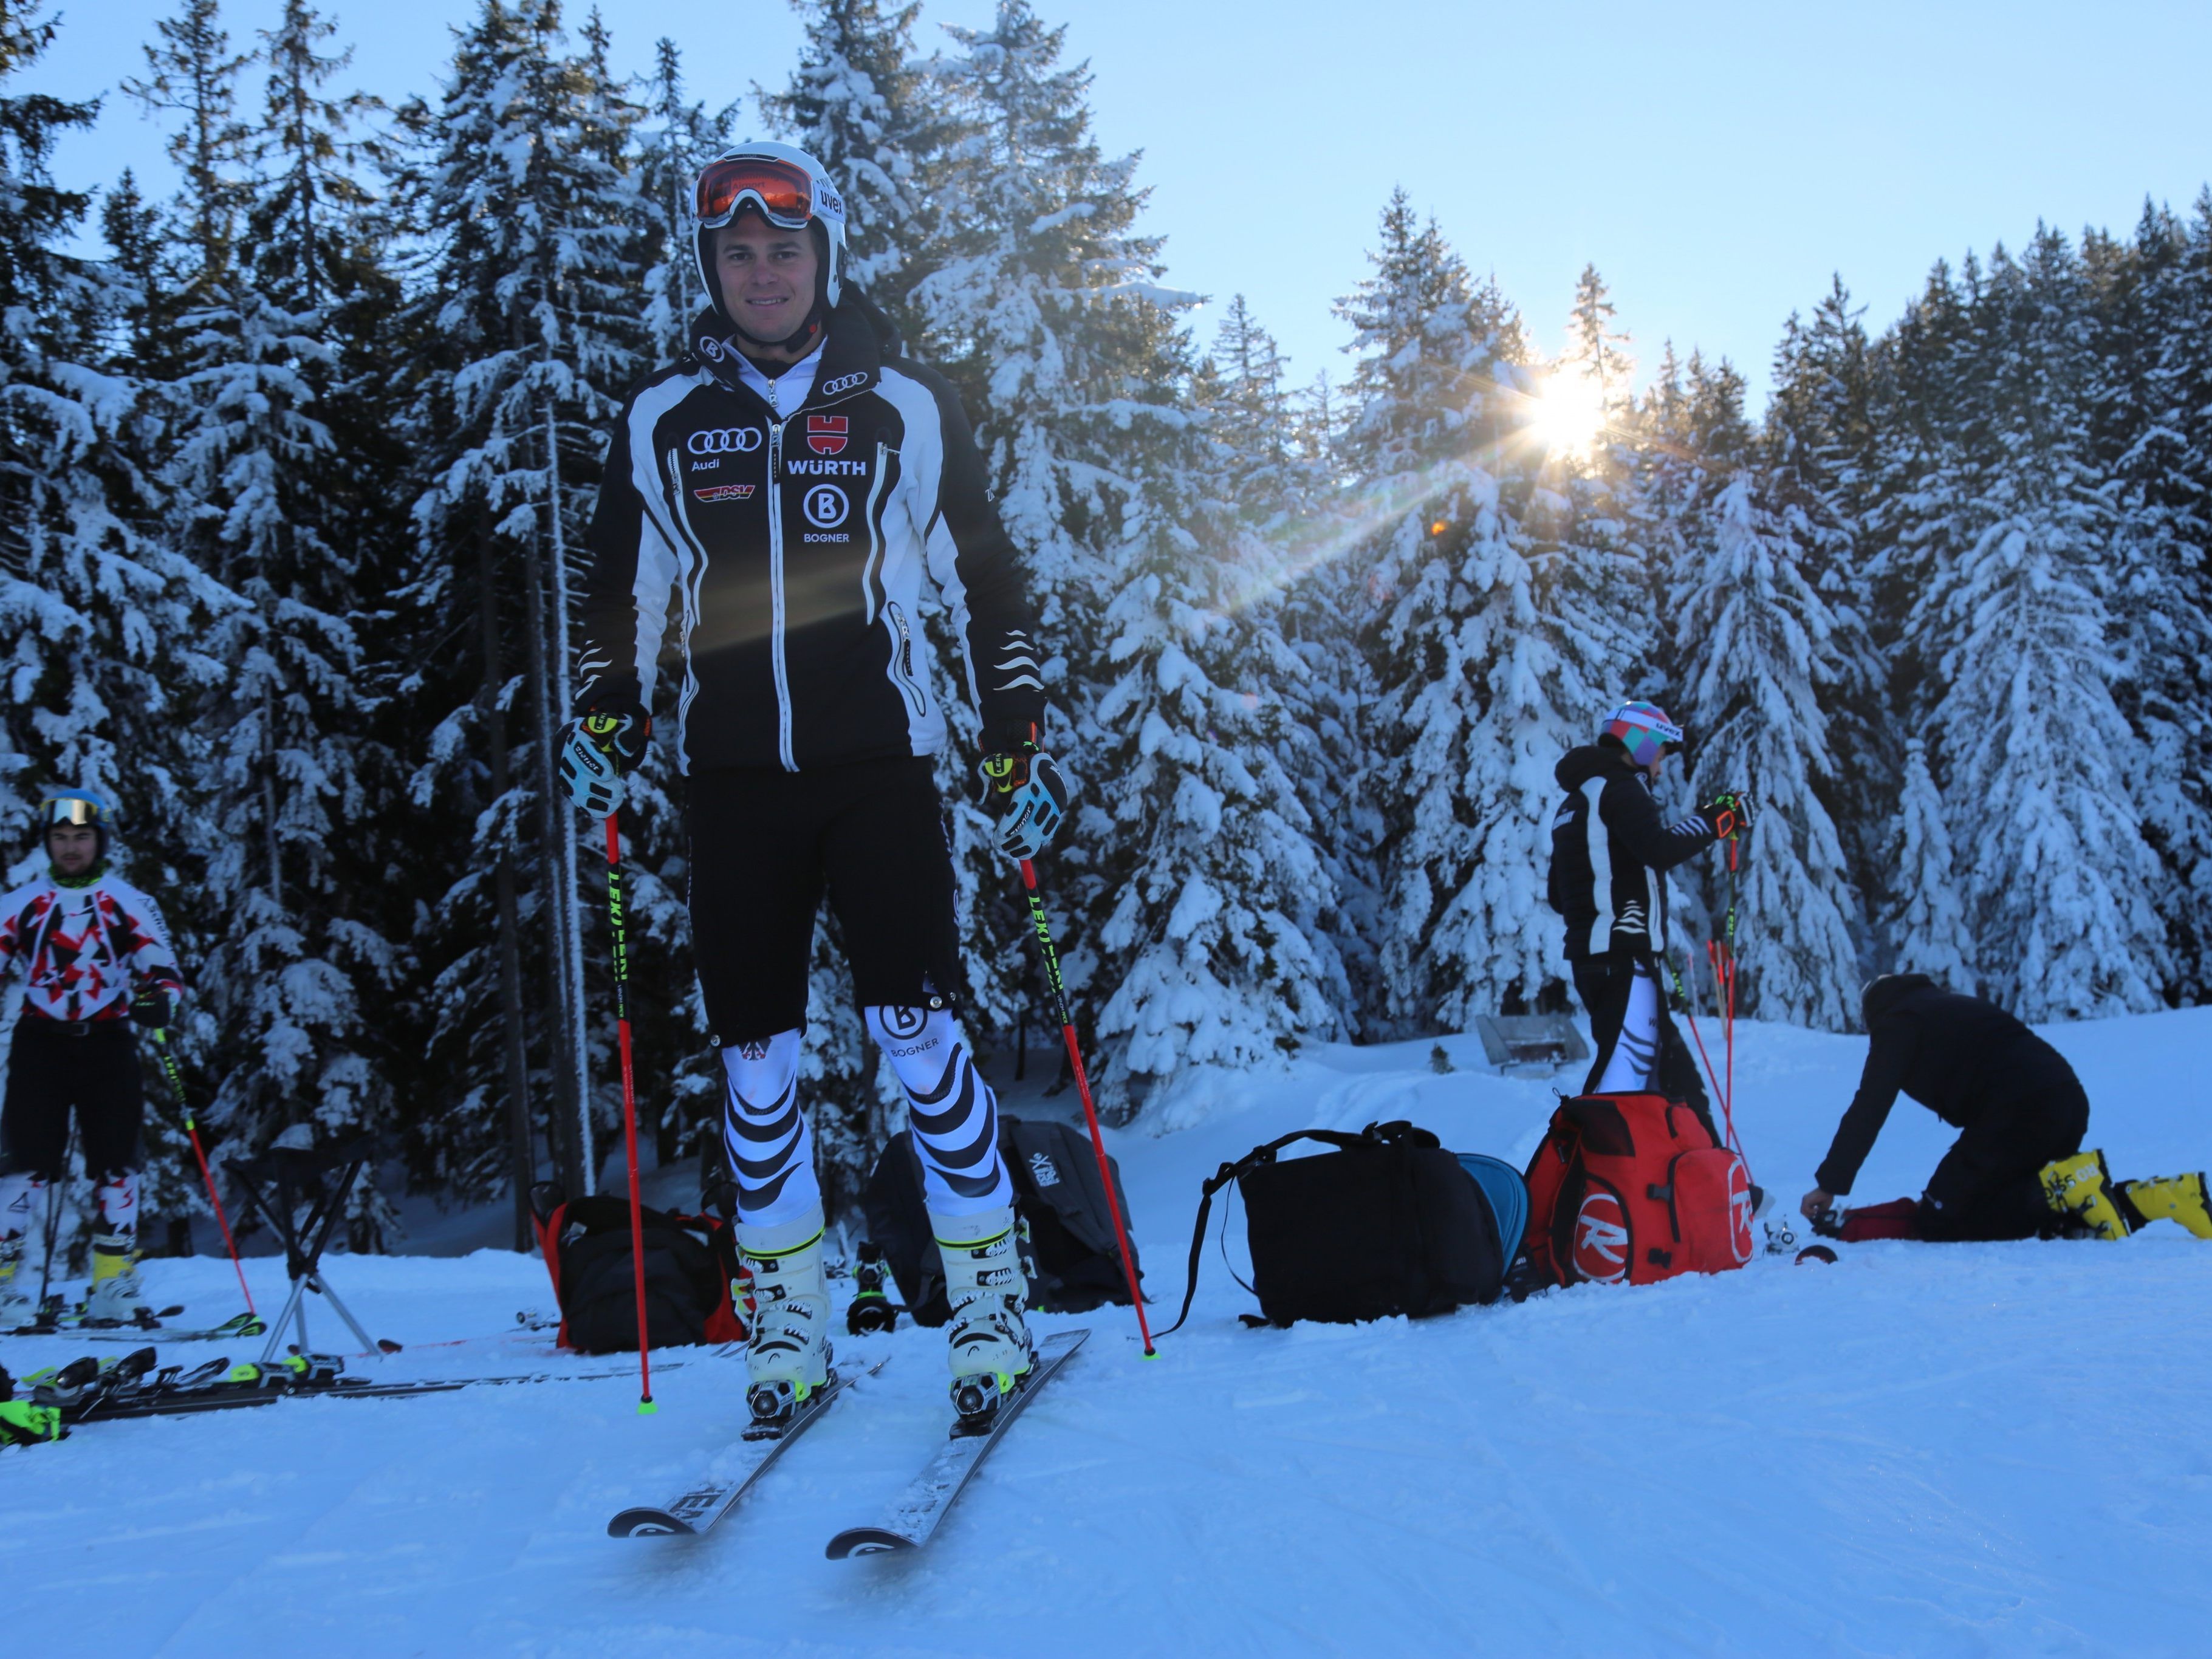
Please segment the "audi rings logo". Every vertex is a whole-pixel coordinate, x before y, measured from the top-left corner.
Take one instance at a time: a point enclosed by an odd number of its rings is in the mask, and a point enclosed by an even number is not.
[[[866,372],[857,372],[836,378],[825,383],[821,389],[823,397],[834,396],[863,384],[868,378]]]
[[[834,486],[825,484],[817,486],[808,491],[803,500],[803,509],[807,520],[819,529],[834,529],[843,522],[848,511],[848,498],[842,490]]]
[[[728,453],[749,453],[757,449],[763,441],[760,428],[750,428],[696,430],[687,440],[687,448],[694,456]]]

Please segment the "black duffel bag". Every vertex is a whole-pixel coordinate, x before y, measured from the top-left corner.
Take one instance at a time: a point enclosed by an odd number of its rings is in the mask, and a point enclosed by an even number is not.
[[[1348,1323],[1400,1315],[1427,1316],[1499,1297],[1510,1255],[1487,1196],[1455,1153],[1442,1149],[1436,1135],[1403,1121],[1369,1125],[1360,1134],[1313,1129],[1284,1136],[1221,1168],[1204,1184],[1193,1237],[1185,1300],[1172,1332],[1187,1318],[1195,1291],[1205,1231],[1214,1194],[1235,1182],[1244,1200],[1254,1279],[1248,1288],[1258,1297],[1264,1318],[1245,1316],[1248,1323],[1285,1325],[1301,1320]],[[1280,1161],[1281,1150],[1307,1139],[1335,1150]]]
[[[563,1201],[550,1183],[541,1183],[532,1194],[540,1244],[562,1316],[557,1346],[588,1353],[636,1352],[638,1337],[635,1263],[628,1201],[609,1194]],[[720,1219],[646,1208],[641,1212],[648,1341],[653,1348],[744,1340],[747,1333],[731,1290],[740,1272],[731,1230]]]

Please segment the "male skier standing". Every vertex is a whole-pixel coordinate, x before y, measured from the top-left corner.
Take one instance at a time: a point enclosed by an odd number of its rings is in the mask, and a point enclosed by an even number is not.
[[[953,869],[932,772],[948,733],[918,615],[925,581],[934,584],[961,634],[1007,855],[1033,857],[1065,812],[1068,787],[1035,740],[1045,700],[1040,653],[1015,552],[990,501],[982,463],[958,399],[941,377],[904,361],[875,307],[841,282],[845,216],[841,195],[813,156],[782,143],[746,143],[708,164],[694,185],[697,260],[709,303],[690,330],[690,351],[632,392],[615,428],[596,515],[577,707],[562,763],[577,805],[597,816],[613,812],[643,748],[672,590],[680,607],[677,757],[689,781],[690,905],[700,988],[726,1075],[725,1133],[738,1190],[737,1239],[752,1274],[758,1312],[748,1348],[751,1410],[765,1422],[784,1419],[828,1375],[824,1217],[807,1123],[795,1103],[814,916],[824,890],[839,919],[866,1024],[903,1085],[951,1301],[953,1388],[980,1379],[988,1403],[1031,1366],[1010,1179],[1000,1157],[994,1097],[963,1049],[952,1010],[960,978]]]
[[[96,1182],[101,1225],[94,1240],[94,1278],[84,1316],[100,1322],[131,1321],[140,1313],[144,1292],[135,1269],[143,1082],[131,1022],[161,1030],[173,1025],[183,982],[161,920],[151,900],[112,872],[106,860],[113,809],[89,790],[54,792],[40,804],[40,822],[50,866],[43,875],[0,898],[0,981],[21,963],[28,984],[9,1048],[4,1106],[0,1106],[0,1330],[33,1322],[40,1310],[24,1270],[27,1239],[45,1224],[50,1184],[65,1180],[69,1114],[76,1110],[87,1170]]]

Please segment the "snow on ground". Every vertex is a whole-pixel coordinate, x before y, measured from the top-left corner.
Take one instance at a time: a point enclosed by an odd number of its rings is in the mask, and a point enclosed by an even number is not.
[[[1254,1331],[1212,1246],[1193,1322],[1145,1362],[1126,1309],[1083,1316],[1094,1340],[1006,1441],[926,1553],[830,1563],[821,1550],[838,1527],[871,1519],[927,1453],[944,1421],[941,1333],[838,1340],[847,1362],[889,1358],[716,1533],[700,1540],[610,1540],[604,1522],[623,1504],[672,1496],[742,1421],[739,1363],[695,1352],[665,1355],[657,1417],[637,1416],[634,1379],[550,1383],[390,1401],[299,1401],[238,1413],[91,1425],[61,1446],[0,1454],[0,1560],[11,1651],[230,1656],[269,1646],[332,1656],[1192,1654],[2201,1655],[2212,1650],[2211,1249],[2165,1224],[2125,1243],[1847,1247],[1833,1268],[1762,1256],[1743,1273],[1635,1289],[1592,1286],[1427,1322]],[[1443,1074],[1425,1043],[1313,1053],[1284,1076],[1188,1079],[1140,1128],[1115,1134],[1161,1322],[1173,1316],[1200,1180],[1219,1163],[1286,1130],[1411,1116],[1458,1147],[1524,1158],[1548,1112],[1548,1085],[1486,1076],[1473,1039],[1449,1039]],[[620,1371],[620,1358],[560,1357],[513,1322],[550,1297],[533,1260],[487,1250],[459,1258],[332,1258],[332,1280],[374,1332],[408,1344],[377,1375]],[[2212,1152],[2197,1056],[2212,1039],[2212,1009],[2054,1030],[2095,1101],[2093,1136],[2121,1176],[2202,1167]],[[1736,1060],[1741,1132],[1781,1214],[1805,1188],[1857,1073],[1862,1042],[1778,1028],[1746,1028]],[[1863,1202],[1916,1192],[1947,1138],[1929,1114],[1902,1102],[1855,1195]],[[234,1310],[227,1262],[149,1262],[153,1291],[210,1319]],[[76,1351],[70,1342],[9,1340],[0,1358],[18,1372]],[[282,1297],[281,1262],[249,1262],[265,1306]],[[339,1328],[318,1310],[319,1346]]]

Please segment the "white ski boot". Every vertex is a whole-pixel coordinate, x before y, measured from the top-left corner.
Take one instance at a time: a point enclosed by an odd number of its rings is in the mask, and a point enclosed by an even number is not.
[[[1003,1396],[1012,1392],[1031,1369],[1035,1354],[1024,1316],[1030,1287],[1018,1255],[1015,1211],[1009,1206],[976,1215],[954,1218],[931,1212],[930,1220],[945,1270],[951,1318],[948,1332],[952,1399],[964,1426],[988,1425]]]
[[[818,1205],[793,1221],[772,1227],[738,1226],[738,1245],[750,1273],[755,1304],[746,1353],[750,1384],[747,1401],[757,1431],[780,1431],[803,1401],[828,1380],[830,1350],[827,1339],[830,1304],[823,1267],[824,1214]]]
[[[152,1309],[137,1270],[134,1254],[112,1254],[102,1250],[95,1241],[94,1277],[85,1303],[84,1317],[88,1322],[123,1324],[143,1323],[151,1316]]]

